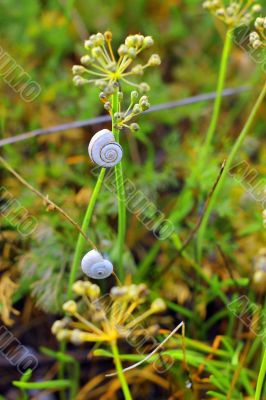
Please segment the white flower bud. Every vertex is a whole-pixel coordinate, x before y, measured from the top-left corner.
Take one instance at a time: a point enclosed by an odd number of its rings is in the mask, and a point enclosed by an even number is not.
[[[150,86],[145,82],[142,82],[139,86],[140,90],[144,93],[148,92],[150,90]]]
[[[250,39],[250,42],[253,43],[254,41],[259,39],[259,37],[258,33],[254,31],[255,32],[251,32],[250,34],[250,38],[249,36]]]
[[[123,113],[121,112],[117,112],[114,114],[114,118],[116,122],[118,122],[122,121],[123,117]]]
[[[86,70],[83,66],[78,65],[74,65],[72,68],[72,73],[76,75],[77,74],[82,74],[87,71]]]
[[[132,111],[134,115],[135,114],[139,114],[141,112],[141,108],[139,104],[135,104]]]
[[[261,47],[263,43],[262,42],[261,40],[256,40],[252,43],[252,47],[255,49],[257,49]]]
[[[128,54],[128,52],[129,48],[124,44],[122,44],[118,49],[118,53],[120,56],[124,56]]]
[[[145,111],[149,109],[150,107],[150,103],[146,101],[144,101],[140,104],[141,108],[141,111]]]
[[[138,99],[139,95],[137,91],[135,90],[131,92],[131,102],[133,102]]]
[[[204,9],[210,9],[212,7],[212,3],[209,1],[204,1],[203,6]]]
[[[104,109],[108,111],[111,111],[112,107],[110,102],[106,102],[104,105]]]
[[[135,36],[133,35],[131,35],[127,37],[125,41],[126,46],[131,47],[136,45],[137,44],[137,40]]]
[[[99,298],[100,294],[100,287],[98,285],[94,284],[93,284],[89,287],[88,287],[87,291],[87,295],[89,296],[91,300],[97,300],[95,299]]]
[[[136,132],[140,130],[140,126],[136,123],[131,123],[130,125],[130,129],[132,132]]]
[[[139,65],[134,66],[131,70],[132,73],[138,75],[143,75],[143,66],[141,64],[137,64]]]
[[[148,62],[149,66],[159,66],[161,64],[161,60],[158,54],[153,54],[150,58]]]
[[[60,330],[56,335],[57,340],[60,341],[69,340],[69,339],[71,335],[71,331],[69,330],[62,329],[64,330]]]
[[[261,12],[262,10],[262,9],[261,5],[257,4],[255,4],[252,8],[252,12],[257,13]]]
[[[63,321],[62,320],[58,320],[54,322],[51,329],[51,332],[56,335],[59,331],[65,327],[65,325]]]
[[[222,17],[225,16],[225,10],[222,8],[219,9],[215,11],[217,12],[215,13],[218,17]]]
[[[115,298],[121,297],[125,296],[128,292],[128,288],[126,287],[113,287],[110,292],[111,296]]]
[[[94,40],[94,44],[97,46],[102,46],[104,43],[105,39],[102,33],[97,33]]]
[[[151,310],[154,312],[161,312],[166,310],[166,305],[163,299],[159,298],[158,298],[152,302],[151,306]]]
[[[135,49],[134,47],[130,47],[128,51],[128,55],[131,59],[135,59],[137,54]]]
[[[79,295],[84,295],[86,292],[86,287],[85,282],[78,280],[80,281],[75,282],[72,287],[74,292]]]
[[[63,310],[71,314],[75,314],[77,311],[77,305],[75,301],[71,300],[67,301],[67,302],[63,304]]]
[[[259,30],[261,30],[264,26],[264,18],[260,17],[258,17],[257,19],[256,17],[255,24],[255,28]]]
[[[152,37],[150,36],[146,36],[143,41],[143,47],[147,48],[152,46],[154,43],[154,41]]]
[[[148,97],[145,95],[141,97],[139,101],[140,104],[147,102],[148,102]]]
[[[97,58],[102,55],[102,51],[100,47],[98,45],[96,48],[95,46],[92,50],[92,56],[95,58]]]
[[[73,79],[73,83],[77,86],[81,86],[88,83],[88,80],[78,75],[75,75]]]
[[[85,56],[81,57],[81,63],[84,65],[88,66],[92,64],[95,60],[93,58],[88,55],[83,55]]]
[[[70,339],[71,343],[76,344],[74,345],[79,345],[83,343],[84,342],[83,337],[84,337],[84,333],[78,329],[73,329],[73,330],[70,335]]]
[[[85,40],[84,45],[85,49],[90,50],[92,49],[94,45],[92,40],[88,39],[90,40]]]
[[[139,34],[137,34],[135,35],[136,41],[136,45],[139,47],[141,47],[143,43],[144,39],[144,36]]]

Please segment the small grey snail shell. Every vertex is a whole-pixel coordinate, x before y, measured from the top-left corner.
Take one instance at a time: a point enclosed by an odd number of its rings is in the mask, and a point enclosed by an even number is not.
[[[116,142],[113,133],[107,129],[103,129],[95,134],[92,138],[89,144],[88,150],[89,156],[94,163],[102,167],[108,168],[114,166],[120,162],[122,158],[123,152],[122,148],[119,143]]]
[[[104,259],[102,255],[97,251],[95,250],[91,250],[84,256],[81,262],[81,266],[84,273],[85,274],[91,278],[96,279],[104,279],[108,277],[112,274],[113,270],[113,266],[111,262],[106,259]]]

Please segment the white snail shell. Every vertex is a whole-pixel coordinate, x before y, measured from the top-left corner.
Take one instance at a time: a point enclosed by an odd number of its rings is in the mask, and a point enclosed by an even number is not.
[[[112,274],[113,270],[113,266],[111,262],[106,259],[104,259],[102,255],[96,250],[91,250],[84,256],[81,262],[81,266],[84,273],[91,278],[96,279],[104,279],[108,277]]]
[[[115,141],[115,137],[111,131],[107,129],[103,129],[95,134],[92,138],[89,144],[88,151],[90,157],[93,162],[98,165],[105,168],[112,167],[119,163],[121,161],[123,153],[122,147]]]

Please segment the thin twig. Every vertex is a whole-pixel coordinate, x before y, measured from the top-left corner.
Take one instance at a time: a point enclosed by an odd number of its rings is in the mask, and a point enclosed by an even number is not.
[[[210,201],[211,198],[219,182],[226,164],[226,160],[224,160],[221,167],[219,174],[208,196],[204,206],[204,209],[198,221],[186,240],[185,241],[181,249],[180,248],[180,253],[181,255],[184,250],[189,244],[200,227],[206,210]]]
[[[186,240],[183,244],[179,251],[179,255],[182,255],[182,253],[186,248],[189,244],[200,227],[204,214],[204,213],[207,208],[208,204],[217,185],[219,181],[225,166],[225,161],[224,161],[221,167],[218,178],[217,178],[213,187],[209,194],[205,203],[204,210],[198,221]],[[162,276],[169,268],[176,258],[175,254],[168,262],[166,266],[164,266],[164,268],[158,272],[158,278]]]
[[[184,326],[184,322],[182,321],[164,340],[150,353],[142,360],[122,370],[125,372],[133,369],[139,366],[150,359],[153,355],[161,349],[164,345],[180,328]],[[104,375],[107,377],[117,376],[117,372],[113,373]]]
[[[93,118],[79,121],[70,122],[62,124],[48,128],[42,129],[38,129],[0,140],[0,147],[10,144],[20,142],[35,137],[52,134],[64,131],[71,129],[79,128],[88,126],[92,126],[112,121],[111,120],[111,117],[107,115],[97,117]],[[157,111],[161,111],[165,110],[193,104],[201,102],[213,100],[216,96],[216,92],[211,92],[209,93],[201,94],[189,97],[179,100],[160,104],[150,107],[150,109],[144,112],[145,114],[150,113]],[[223,92],[223,97],[226,97],[242,93],[250,90],[250,87],[244,86],[245,87],[231,88],[225,89]]]
[[[229,265],[229,261],[223,250],[219,244],[217,243],[216,242],[216,246],[221,257],[223,261],[225,269],[226,269],[230,276],[233,281],[237,287],[241,287],[235,279],[231,269]]]
[[[0,157],[0,162],[4,167],[6,169],[13,175],[25,186],[44,201],[44,204],[49,205],[52,209],[56,209],[59,213],[63,215],[65,219],[67,219],[79,232],[90,245],[94,248],[96,248],[95,244],[89,239],[79,225],[61,208],[57,205],[51,200],[36,189],[31,185],[13,169],[10,165],[4,158]]]

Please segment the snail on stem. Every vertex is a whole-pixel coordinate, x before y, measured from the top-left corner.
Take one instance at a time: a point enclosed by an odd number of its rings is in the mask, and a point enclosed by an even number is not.
[[[84,273],[91,278],[96,279],[104,279],[110,276],[113,272],[113,267],[112,263],[108,260],[103,258],[103,256],[96,250],[91,250],[84,256],[81,262],[81,266]]]
[[[123,152],[122,148],[119,143],[116,142],[113,133],[107,129],[103,129],[96,133],[92,138],[89,144],[88,151],[90,157],[93,162],[98,165],[105,168],[109,168],[114,166],[120,162],[122,158]]]

